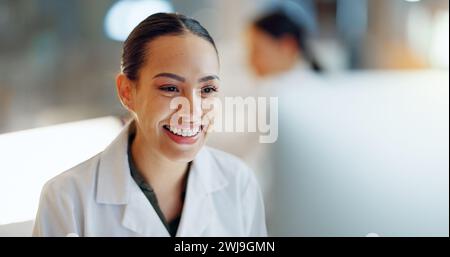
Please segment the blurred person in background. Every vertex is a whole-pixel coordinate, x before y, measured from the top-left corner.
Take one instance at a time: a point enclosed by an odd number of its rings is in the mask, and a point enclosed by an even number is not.
[[[312,99],[316,99],[317,92],[323,85],[321,76],[323,69],[316,60],[310,48],[310,31],[304,21],[307,17],[299,17],[304,11],[301,7],[293,3],[285,2],[285,4],[272,9],[253,20],[247,30],[248,40],[248,62],[257,78],[256,83],[256,91],[259,96],[268,97],[277,97],[279,106],[279,118],[281,122],[290,115],[295,115],[295,111],[303,105],[299,102],[313,95]],[[273,144],[254,143],[253,167],[260,172],[258,177],[261,181],[263,188],[268,216],[271,216],[272,194],[276,173],[276,159]],[[287,96],[296,97],[297,101],[287,101]],[[282,113],[282,110],[291,110],[291,113]],[[297,16],[289,15],[296,12]],[[286,105],[290,108],[282,107]]]
[[[216,46],[211,36],[196,20],[177,14],[158,13],[150,16],[139,24],[130,34],[124,44],[122,59],[122,70],[116,80],[118,94],[124,107],[130,111],[134,118],[106,150],[83,163],[61,174],[47,182],[42,191],[38,213],[35,221],[33,236],[64,236],[70,234],[82,236],[266,236],[264,208],[259,188],[251,170],[241,161],[232,155],[204,146],[209,124],[203,122],[204,110],[203,101],[210,100],[219,89],[219,64]],[[190,104],[179,109],[170,108],[174,99],[182,97]],[[173,114],[182,117],[180,125],[178,118],[172,123]]]
[[[383,235],[448,235],[448,73],[434,77],[418,71],[406,73],[358,73],[324,76],[308,44],[308,33],[302,22],[301,10],[290,4],[291,8],[281,8],[271,11],[252,22],[249,32],[249,61],[256,75],[262,79],[258,85],[262,95],[268,97],[278,97],[279,107],[279,136],[276,144],[253,146],[260,153],[258,158],[261,169],[255,168],[266,176],[265,193],[268,227],[270,236],[363,236],[372,233]],[[386,43],[379,46],[384,50]],[[398,58],[384,58],[397,61]]]
[[[249,62],[253,70],[258,77],[265,79],[266,86],[289,86],[298,87],[307,86],[317,80],[317,74],[323,72],[322,68],[316,60],[309,46],[309,33],[307,28],[298,17],[291,17],[284,8],[278,8],[261,16],[252,22],[248,32]],[[274,91],[279,89],[274,88]]]

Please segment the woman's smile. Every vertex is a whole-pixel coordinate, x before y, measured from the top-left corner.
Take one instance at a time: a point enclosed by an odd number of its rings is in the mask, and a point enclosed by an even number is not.
[[[163,129],[166,135],[175,142],[179,144],[192,144],[196,143],[198,139],[201,135],[203,132],[203,126],[197,126],[188,128],[184,128],[167,125],[163,125]]]

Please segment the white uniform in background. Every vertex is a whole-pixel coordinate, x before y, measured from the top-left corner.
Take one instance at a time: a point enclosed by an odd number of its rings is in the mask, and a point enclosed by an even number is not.
[[[310,69],[307,64],[299,61],[293,68],[285,72],[257,81],[257,92],[259,97],[278,97],[278,138],[298,135],[285,135],[281,127],[287,121],[293,118],[306,110],[298,110],[304,106],[304,101],[316,101],[320,99],[320,92],[324,90],[325,84],[322,77]],[[258,176],[262,189],[266,207],[267,221],[269,228],[269,234],[274,219],[278,218],[273,216],[285,212],[290,212],[286,209],[282,210],[274,210],[275,206],[274,201],[280,201],[274,198],[274,194],[278,187],[284,187],[278,183],[277,177],[281,171],[279,168],[279,152],[284,146],[277,141],[271,144],[258,143],[254,144],[249,156],[243,158],[249,165],[253,169],[258,171]],[[266,114],[270,113],[269,99],[266,99],[267,109]],[[285,196],[287,200],[290,196]]]
[[[106,150],[83,163],[59,175],[46,183],[42,191],[39,207],[33,230],[33,236],[64,236],[68,235],[91,236],[169,236],[169,233],[152,206],[131,176],[127,158],[128,125]],[[252,171],[236,157],[208,147],[203,147],[193,161],[188,178],[186,195],[177,236],[267,236],[263,203],[259,187]]]

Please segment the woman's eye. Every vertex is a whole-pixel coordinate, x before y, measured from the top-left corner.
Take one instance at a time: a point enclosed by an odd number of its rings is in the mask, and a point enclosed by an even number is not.
[[[165,87],[160,87],[161,90],[167,92],[172,92],[170,93],[175,92],[179,92],[178,88],[175,86],[163,86]]]
[[[202,94],[204,94],[209,95],[214,93],[218,91],[217,90],[215,87],[209,86],[211,87],[206,87],[202,88],[202,92],[201,90]]]

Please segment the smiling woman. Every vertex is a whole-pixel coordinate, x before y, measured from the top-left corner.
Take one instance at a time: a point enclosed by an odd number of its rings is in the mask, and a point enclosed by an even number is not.
[[[252,171],[237,158],[226,153],[204,146],[210,124],[201,120],[207,112],[201,104],[214,98],[219,89],[219,61],[214,41],[206,30],[196,20],[177,14],[158,13],[150,16],[139,24],[130,34],[124,44],[121,71],[116,78],[118,96],[124,107],[135,117],[105,151],[50,180],[43,188],[33,234],[37,236],[64,236],[68,234],[76,234],[82,236],[266,236],[264,208],[260,190]],[[189,107],[170,108],[180,97]]]

